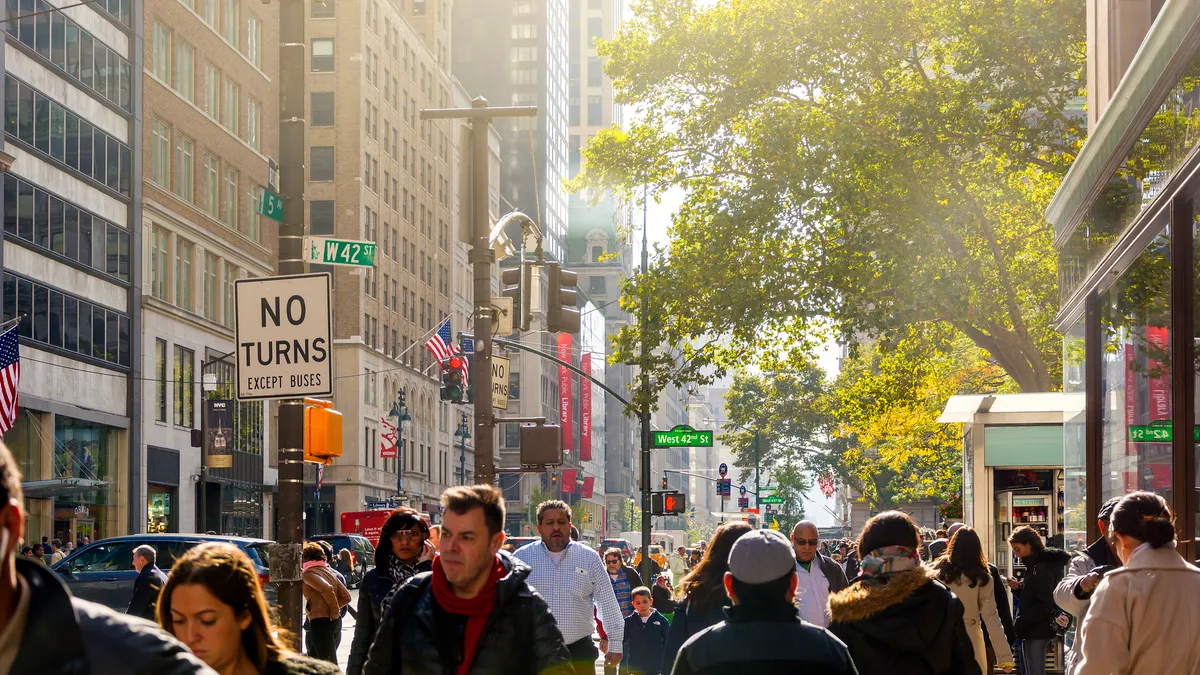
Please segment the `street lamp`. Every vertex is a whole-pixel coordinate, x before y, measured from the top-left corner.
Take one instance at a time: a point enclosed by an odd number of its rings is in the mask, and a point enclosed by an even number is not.
[[[460,452],[460,485],[466,485],[465,460],[466,440],[472,437],[470,433],[467,415],[460,412],[461,416],[460,424],[454,434],[455,438],[461,439]]]
[[[401,500],[403,481],[402,475],[404,464],[404,453],[403,422],[411,420],[405,401],[405,390],[402,386],[398,391],[397,400],[393,402],[392,409],[387,416],[396,418],[397,438],[397,501]]]
[[[217,389],[217,375],[213,373],[202,373],[201,434],[200,481],[199,520],[199,529],[201,533],[207,532],[207,488],[208,454],[210,450],[210,442],[208,430],[208,418],[209,414],[208,401],[211,393]],[[206,365],[213,361],[202,363],[202,371]]]

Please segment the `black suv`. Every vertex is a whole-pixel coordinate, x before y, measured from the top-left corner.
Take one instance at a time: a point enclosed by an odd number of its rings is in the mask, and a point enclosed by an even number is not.
[[[307,539],[315,541],[328,541],[334,548],[336,562],[336,556],[343,549],[349,550],[352,557],[352,572],[347,581],[347,587],[357,587],[361,582],[367,571],[374,568],[375,550],[370,540],[360,534],[332,533],[330,534],[316,534]]]
[[[175,561],[191,548],[205,542],[216,541],[231,543],[246,553],[256,567],[268,601],[274,604],[276,597],[274,584],[269,582],[269,540],[228,536],[189,534],[139,534],[108,538],[94,542],[81,548],[51,567],[64,581],[75,597],[95,602],[115,610],[124,611],[132,598],[134,582],[138,574],[132,563],[133,549],[144,544],[152,546],[156,551],[156,565],[165,572],[169,572]]]

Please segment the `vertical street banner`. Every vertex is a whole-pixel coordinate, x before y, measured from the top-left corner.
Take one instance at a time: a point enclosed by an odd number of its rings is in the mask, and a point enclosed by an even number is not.
[[[583,478],[581,490],[581,497],[586,498],[593,498],[595,477],[591,476],[587,476]]]
[[[207,419],[207,426],[208,464],[209,468],[232,468],[233,432],[233,400],[207,400],[205,403]]]
[[[567,469],[562,471],[562,477],[561,492],[564,494],[571,494],[576,493],[577,471],[573,469]]]
[[[574,449],[573,440],[573,416],[571,396],[572,382],[571,371],[560,364],[559,369],[560,402],[559,407],[562,438],[562,451],[569,452]],[[558,358],[563,361],[570,362],[571,358],[572,335],[567,333],[559,333],[558,338]],[[572,493],[574,489],[573,483],[571,489]],[[567,487],[564,485],[564,493]]]
[[[1146,339],[1148,346],[1148,402],[1150,422],[1172,420],[1171,391],[1171,380],[1169,366],[1164,365],[1160,355],[1164,357],[1169,354],[1169,330],[1164,327],[1146,326]]]
[[[381,427],[381,437],[380,458],[393,458],[397,457],[397,427],[389,423],[386,419],[381,417],[380,419]]]
[[[580,432],[579,455],[581,461],[588,461],[592,459],[591,435],[592,431],[592,398],[591,381],[586,378],[580,378]],[[581,355],[580,368],[586,374],[591,375],[591,353],[585,353]]]

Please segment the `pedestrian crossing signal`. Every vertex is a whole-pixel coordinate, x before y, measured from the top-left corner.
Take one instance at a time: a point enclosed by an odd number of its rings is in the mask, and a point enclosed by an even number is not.
[[[668,514],[681,514],[685,512],[685,496],[681,493],[668,493],[664,495],[664,512]]]

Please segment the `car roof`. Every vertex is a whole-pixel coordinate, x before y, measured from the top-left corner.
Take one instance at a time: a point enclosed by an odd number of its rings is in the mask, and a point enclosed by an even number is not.
[[[92,544],[108,542],[135,541],[193,541],[197,540],[226,542],[250,545],[255,544],[270,544],[275,542],[266,539],[234,536],[180,533],[170,533],[152,534],[143,534],[125,535],[110,537],[93,541]]]

